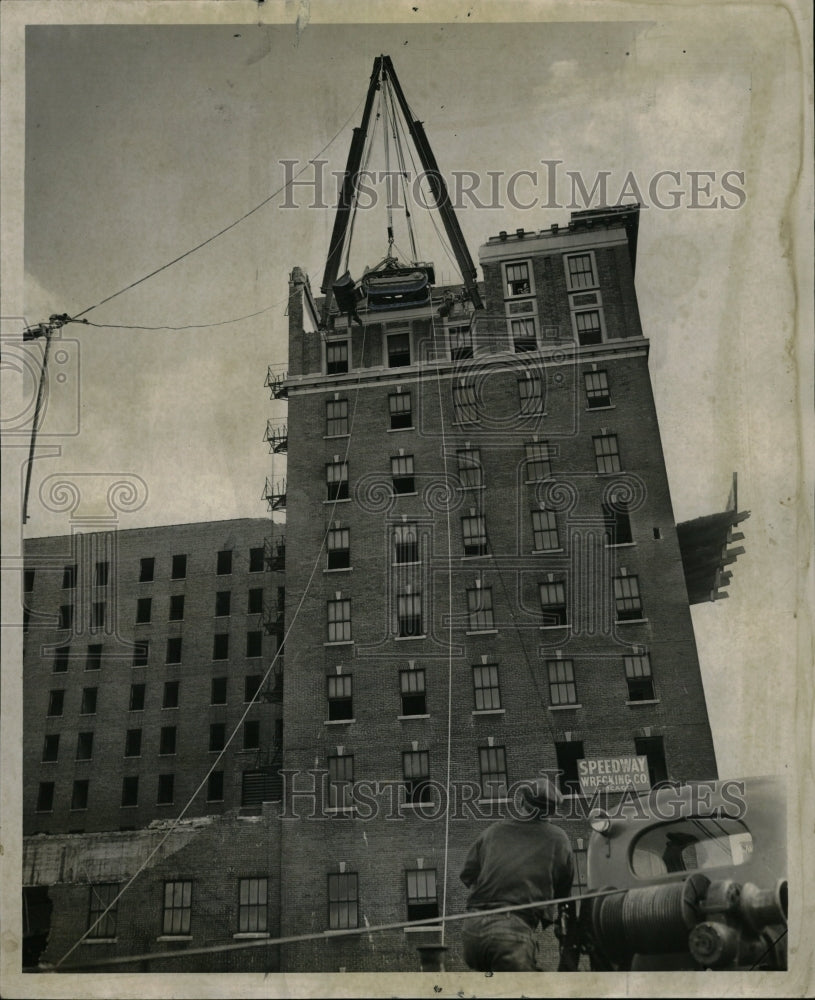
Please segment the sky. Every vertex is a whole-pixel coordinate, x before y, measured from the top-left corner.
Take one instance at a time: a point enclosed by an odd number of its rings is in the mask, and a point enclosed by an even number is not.
[[[625,19],[623,4],[602,7],[604,19],[592,21],[580,4],[570,8],[517,5],[515,23],[484,23],[484,6],[450,7],[446,21],[399,4],[400,23],[321,23],[339,10],[284,4],[238,23],[29,25],[25,38],[23,281],[2,314],[38,323],[53,313],[84,314],[93,325],[68,324],[55,342],[41,444],[59,452],[35,462],[27,537],[68,532],[67,514],[47,510],[38,492],[46,476],[137,476],[146,491],[142,508],[120,515],[119,528],[265,515],[264,478],[285,472],[262,443],[266,422],[285,423],[285,405],[271,401],[263,385],[267,365],[285,371],[287,275],[298,264],[320,285],[333,219],[331,209],[309,207],[309,188],[293,188],[294,207],[283,207],[284,159],[304,164],[324,149],[325,171],[342,170],[376,55],[389,53],[414,114],[423,121],[442,173],[546,172],[541,160],[558,161],[555,206],[547,207],[544,181],[519,183],[517,191],[533,207],[463,208],[457,214],[472,257],[491,234],[568,223],[571,190],[566,171],[579,172],[589,189],[599,171],[607,171],[609,200],[615,202],[630,174],[647,204],[641,213],[636,282],[676,519],[681,521],[725,508],[733,472],[738,471],[740,507],[751,511],[728,600],[694,608],[693,615],[721,775],[782,771],[796,759],[796,631],[800,624],[800,553],[810,541],[799,523],[805,446],[797,415],[809,378],[796,367],[797,325],[806,321],[794,270],[800,241],[803,87],[796,26],[780,6],[750,5],[736,17],[710,6],[704,19],[679,6],[645,7],[653,20]],[[351,260],[355,273],[385,256],[386,240],[381,211],[358,221]],[[426,213],[417,213],[420,247],[446,281],[457,278]],[[672,209],[654,205],[648,186],[660,170],[678,173],[679,205]],[[206,246],[122,294],[114,294],[220,231],[269,198],[268,203]],[[30,352],[21,396],[32,399],[38,357]],[[224,9],[201,4],[206,19],[223,21]],[[693,208],[693,172],[704,176]],[[725,175],[740,194],[722,188]]]

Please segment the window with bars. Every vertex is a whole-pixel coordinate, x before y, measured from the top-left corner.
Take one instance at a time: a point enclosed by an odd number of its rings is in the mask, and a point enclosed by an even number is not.
[[[407,494],[415,492],[414,464],[414,459],[412,455],[400,455],[391,457],[391,469],[394,495]]]
[[[359,925],[358,914],[358,877],[356,872],[344,872],[328,874],[328,921],[329,929],[345,929],[354,928]]]
[[[465,360],[473,357],[473,339],[472,330],[469,324],[448,327],[448,333],[450,348],[450,354],[453,361]]]
[[[572,255],[566,258],[569,287],[569,291],[593,287],[597,284],[592,258],[590,253]]]
[[[209,802],[216,802],[223,801],[224,797],[224,770],[216,770],[209,773],[207,781],[207,791],[206,800]]]
[[[259,720],[246,720],[243,725],[243,750],[255,750],[260,748],[260,724]]]
[[[342,598],[327,601],[327,628],[328,642],[346,642],[351,641],[351,600]]]
[[[392,333],[387,336],[387,345],[388,367],[402,367],[411,365],[411,352],[410,337],[409,333]]]
[[[160,732],[159,755],[174,755],[176,752],[176,742],[177,730],[175,726],[162,726]]]
[[[401,715],[406,716],[427,715],[426,698],[426,678],[424,669],[409,669],[400,671],[400,685]]]
[[[183,554],[172,555],[171,578],[174,579],[182,579],[186,578],[187,560],[187,556]]]
[[[408,921],[424,920],[438,917],[439,913],[436,873],[436,869],[415,869],[406,871],[406,889],[407,917]]]
[[[333,809],[349,809],[353,807],[354,758],[352,754],[336,755],[328,756],[328,777],[329,807]]]
[[[53,806],[55,783],[50,782],[40,782],[38,786],[38,792],[36,808],[36,812],[52,812]]]
[[[251,573],[264,571],[265,567],[264,546],[257,546],[249,548],[249,571]]]
[[[146,687],[145,683],[135,683],[130,686],[129,711],[140,711],[144,710]]]
[[[532,510],[533,547],[535,551],[556,550],[560,548],[560,544],[557,521],[555,512],[543,509]]]
[[[602,342],[602,326],[600,310],[594,309],[590,309],[577,312],[574,313],[579,345],[584,346],[598,344]]]
[[[546,665],[549,689],[550,704],[554,706],[573,705],[578,704],[577,697],[573,661],[569,659],[546,660]]]
[[[179,708],[179,703],[180,683],[177,679],[164,682],[162,707],[166,709]]]
[[[123,777],[122,783],[121,802],[121,807],[134,807],[138,805],[138,797],[139,779],[138,775],[129,775]]]
[[[347,373],[349,369],[349,362],[348,341],[329,341],[326,346],[326,370],[327,374],[340,374]]]
[[[190,879],[189,880],[166,881],[164,885],[162,932],[165,935],[177,936],[181,935],[186,936],[190,935],[192,903],[192,893],[193,883]]]
[[[115,938],[119,887],[118,883],[99,883],[90,885],[89,894],[89,905],[87,931],[87,938],[104,939]]]
[[[639,654],[641,655],[624,656],[625,673],[628,689],[628,697],[630,701],[645,701],[654,699],[654,690],[650,659],[649,654]]]
[[[222,617],[229,616],[231,612],[231,591],[217,591],[215,597],[215,617]]]
[[[467,588],[468,630],[474,632],[494,629],[494,617],[492,593],[492,587],[477,587]]]
[[[141,755],[142,735],[142,731],[139,727],[126,730],[124,757],[138,757]]]
[[[458,473],[463,487],[467,489],[475,489],[483,486],[483,469],[481,463],[480,448],[467,448],[457,450]]]
[[[530,274],[530,265],[528,261],[504,264],[505,274],[505,297],[513,297],[532,294],[532,290]]]
[[[482,515],[470,515],[462,518],[464,556],[478,556],[487,554],[487,541],[485,519]]]
[[[167,639],[166,650],[166,655],[165,662],[168,664],[176,664],[181,663],[182,657],[182,637],[172,637]]]
[[[84,689],[83,687],[81,701],[80,714],[95,714],[97,707],[97,695],[98,689],[95,687],[89,687]]]
[[[328,675],[327,683],[328,721],[334,721],[349,720],[353,718],[352,684],[352,677],[349,673],[340,675]]]
[[[421,593],[399,593],[397,597],[397,635],[403,638],[423,636],[422,605],[422,598]]]
[[[327,536],[327,569],[346,569],[350,567],[350,528],[335,528],[329,530]]]
[[[539,588],[542,616],[543,616],[543,627],[562,626],[568,624],[567,618],[566,595],[566,589],[564,581],[542,582]]]
[[[620,576],[614,578],[614,588],[616,621],[640,620],[643,616],[643,611],[637,576]]]
[[[418,532],[416,524],[405,523],[394,526],[393,534],[394,544],[394,562],[398,564],[414,563],[419,561],[419,553]]]
[[[263,609],[263,588],[250,588],[248,592],[247,605],[247,613],[251,614],[262,613]]]
[[[541,481],[551,475],[552,469],[548,442],[530,442],[525,445],[526,466],[525,473],[525,478],[527,482]]]
[[[479,749],[479,766],[481,795],[483,799],[506,798],[508,785],[505,747],[499,746],[497,747],[487,747]]]
[[[63,572],[62,585],[62,589],[75,589],[77,580],[78,568],[76,564],[65,565]]]
[[[544,410],[543,385],[541,377],[537,375],[529,375],[531,376],[518,379],[519,404],[521,417],[532,414],[541,414]]]
[[[586,394],[587,406],[590,409],[607,407],[611,405],[609,388],[607,374],[605,370],[584,372],[585,390]]]
[[[74,608],[73,604],[60,605],[59,613],[58,628],[60,630],[71,630],[73,626],[74,616]]]
[[[155,561],[155,557],[142,557],[140,560],[139,582],[152,582],[154,578]]]
[[[484,711],[501,709],[501,701],[499,679],[499,669],[497,664],[481,664],[472,666],[475,711]]]
[[[609,473],[620,472],[621,466],[617,434],[604,434],[593,438],[597,472],[602,473]]]
[[[98,561],[95,565],[95,586],[107,586],[109,579],[109,562],[105,561]]]
[[[168,620],[173,621],[182,621],[184,617],[185,596],[181,594],[179,595],[172,595],[170,598],[170,603],[169,607]]]
[[[239,880],[238,933],[265,933],[268,929],[268,881],[266,877],[260,878],[243,878]]]
[[[568,742],[555,742],[556,759],[558,771],[558,782],[560,791],[565,795],[580,795],[580,787],[577,762],[585,756],[582,741],[572,741]]]
[[[216,677],[211,679],[211,704],[226,704],[227,700],[227,677]]]
[[[224,660],[229,658],[229,633],[220,633],[213,636],[213,647],[212,660]]]
[[[70,646],[60,646],[55,649],[52,667],[53,673],[62,672],[66,672],[68,669],[70,650]]]
[[[48,704],[47,715],[51,717],[61,716],[63,714],[64,702],[64,689],[54,689],[49,692],[49,700]]]
[[[326,401],[326,437],[346,436],[349,432],[349,412],[347,399],[339,399]]]
[[[390,394],[388,398],[389,406],[390,428],[394,429],[407,428],[412,427],[413,422],[412,411],[412,399],[410,391]]]
[[[408,751],[402,753],[404,786],[406,794],[406,802],[416,804],[431,802],[432,788],[429,782],[429,755],[427,751]]]
[[[80,732],[77,734],[76,755],[76,760],[88,760],[92,759],[93,753],[94,732]]]
[[[88,809],[89,791],[89,779],[77,779],[73,781],[71,803],[70,807],[72,811],[81,811]]]
[[[453,384],[452,391],[454,421],[459,423],[478,422],[478,411],[476,391],[475,386],[469,383]]]
[[[44,739],[42,758],[43,763],[55,762],[58,760],[59,750],[60,734],[47,734]]]
[[[218,551],[216,558],[216,575],[227,575],[232,573],[232,567],[233,553],[231,549]]]
[[[137,598],[136,621],[137,624],[149,623],[151,621],[152,605],[152,597]]]
[[[150,644],[148,640],[139,640],[134,646],[132,667],[148,666]]]
[[[348,463],[344,461],[335,461],[326,464],[326,475],[327,499],[331,501],[348,499],[349,495],[348,472]]]
[[[538,350],[536,321],[534,316],[510,319],[510,332],[514,353],[523,353]]]
[[[612,504],[602,504],[602,510],[607,540],[607,544],[613,546],[631,543],[633,539],[628,505],[622,501],[616,501]]]
[[[174,800],[174,773],[164,773],[158,775],[157,798],[157,804],[162,805],[172,804]]]

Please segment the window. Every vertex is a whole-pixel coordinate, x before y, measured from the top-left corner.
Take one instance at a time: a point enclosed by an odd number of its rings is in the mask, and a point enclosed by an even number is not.
[[[32,592],[34,588],[35,573],[35,569],[25,569],[23,575],[24,589],[24,593],[28,594]]]
[[[71,804],[71,810],[86,810],[88,806],[89,779],[78,779],[73,781]]]
[[[602,504],[603,516],[606,528],[607,544],[614,546],[633,542],[628,505],[623,501],[615,500],[613,504]]]
[[[174,773],[165,773],[158,776],[157,804],[172,804],[174,799]]]
[[[533,545],[535,551],[555,550],[559,549],[560,545],[556,515],[553,511],[541,510],[532,510]]]
[[[634,576],[621,576],[614,579],[615,608],[617,621],[626,621],[643,619],[643,612],[638,583],[638,578]]]
[[[82,694],[80,714],[95,714],[97,705],[97,687],[83,688]]]
[[[140,565],[139,582],[150,582],[154,580],[155,557],[144,557],[140,559]]]
[[[487,542],[485,520],[483,516],[471,516],[462,517],[464,556],[478,556],[487,554]]]
[[[571,291],[595,286],[597,282],[594,273],[591,253],[572,255],[566,258],[569,290]]]
[[[403,763],[403,773],[406,795],[406,802],[415,804],[426,803],[431,800],[432,790],[429,780],[429,755],[427,751],[410,751],[402,753]]]
[[[399,593],[397,597],[397,635],[402,638],[423,636],[422,617],[422,606],[421,593]]]
[[[475,489],[483,486],[483,470],[481,464],[480,450],[476,448],[468,448],[457,450],[458,472],[463,488]]]
[[[474,385],[462,382],[452,387],[453,409],[454,421],[462,423],[478,421],[478,411],[476,391]]]
[[[124,757],[139,757],[141,753],[142,731],[139,727],[126,730],[125,746]]]
[[[354,760],[353,755],[347,754],[343,755],[328,755],[328,775],[329,807],[333,809],[350,809],[353,805],[353,766]]]
[[[93,740],[94,736],[93,732],[79,732],[77,735],[76,760],[88,760],[92,759],[93,745]]]
[[[42,763],[58,761],[60,734],[48,734],[45,736],[42,757]]]
[[[148,666],[149,649],[150,647],[148,640],[142,640],[134,645],[133,659],[132,663],[133,667]]]
[[[176,752],[176,735],[177,731],[175,726],[162,726],[160,732],[159,755],[174,755]]]
[[[559,772],[558,779],[560,791],[565,795],[581,795],[577,761],[585,757],[582,741],[572,741],[570,742],[555,742],[557,766]]]
[[[543,480],[552,474],[548,442],[530,442],[525,445],[526,465],[525,477],[527,482],[534,482]]]
[[[357,873],[345,873],[328,874],[328,901],[329,905],[328,922],[330,929],[343,929],[354,928],[358,926],[358,878]]]
[[[582,347],[602,343],[602,327],[601,314],[598,308],[574,312],[578,341]]]
[[[410,921],[434,918],[439,916],[436,882],[436,869],[431,869],[406,870],[407,919]]]
[[[625,673],[628,689],[628,697],[630,701],[645,701],[654,699],[654,689],[649,654],[624,656]]]
[[[209,752],[218,752],[222,750],[225,744],[225,723],[211,723],[209,729]]]
[[[261,572],[265,569],[264,549],[263,545],[256,547],[250,547],[249,552],[249,572]]]
[[[227,700],[227,677],[216,677],[211,680],[211,704],[226,704]]]
[[[399,392],[388,396],[389,404],[390,428],[394,429],[407,428],[412,427],[413,420],[412,415],[412,400],[410,392]]]
[[[54,790],[54,782],[40,782],[38,788],[38,793],[36,809],[37,812],[51,812],[53,808]]]
[[[68,663],[70,651],[70,646],[60,646],[55,649],[54,653],[53,666],[52,665],[53,672],[66,672],[68,669]]]
[[[329,529],[327,537],[327,569],[345,569],[350,567],[350,530],[346,528]]]
[[[133,807],[138,805],[138,787],[139,779],[137,775],[125,776],[122,781],[121,807]]]
[[[216,574],[221,575],[231,574],[232,570],[232,556],[233,554],[231,549],[218,551],[216,559]]]
[[[486,587],[467,588],[468,631],[482,631],[494,629],[494,618],[492,596],[492,588]]]
[[[408,523],[394,525],[394,562],[398,564],[414,563],[419,561],[419,549],[417,525]]]
[[[479,748],[479,761],[481,794],[484,799],[506,798],[507,790],[507,774],[505,749],[502,745],[498,747]]]
[[[512,297],[532,294],[529,262],[523,261],[524,262],[508,263],[504,265],[505,273],[505,297]]]
[[[473,665],[473,680],[475,704],[475,711],[484,711],[501,709],[501,703],[498,664]]]
[[[173,555],[172,560],[171,579],[182,579],[186,578],[187,556],[183,554],[178,555]]]
[[[248,595],[247,612],[250,614],[262,613],[263,609],[263,588],[249,588]]]
[[[164,891],[162,933],[166,935],[190,935],[191,913],[192,880],[165,882]]]
[[[326,402],[326,432],[326,437],[344,436],[349,433],[348,402],[345,398],[336,400],[330,400]]]
[[[548,679],[550,704],[554,706],[563,705],[577,705],[577,699],[573,661],[569,659],[547,660],[546,664]]]
[[[162,707],[166,709],[179,708],[179,696],[180,682],[176,680],[164,682]]]
[[[644,832],[632,842],[630,854],[631,869],[638,878],[654,880],[669,873],[698,871],[711,868],[734,867],[752,862],[757,853],[753,837],[743,822],[729,817],[692,817],[645,828]]]
[[[59,611],[58,629],[63,630],[69,630],[73,628],[74,612],[74,607],[71,603],[66,605],[61,605]]]
[[[606,370],[598,370],[584,373],[585,386],[587,405],[589,409],[606,407],[610,406],[610,395]]]
[[[253,630],[246,633],[246,655],[248,658],[259,657],[262,655],[262,631]]]
[[[544,412],[543,385],[539,375],[527,375],[527,377],[518,379],[518,384],[520,415],[525,416],[533,414],[539,414]]]
[[[260,748],[260,722],[257,720],[246,720],[243,726],[243,750],[255,750]]]
[[[621,467],[617,436],[612,433],[593,437],[597,471],[601,473],[610,473],[619,472]]]
[[[347,373],[349,369],[348,341],[327,342],[326,349],[326,368],[327,374],[338,374]]]
[[[411,352],[410,337],[409,333],[395,333],[387,335],[387,343],[388,367],[402,367],[411,365]]]
[[[565,582],[560,581],[540,583],[540,593],[541,609],[543,617],[543,627],[553,627],[562,626],[568,624],[567,617]]]
[[[348,499],[349,495],[348,478],[348,463],[343,461],[334,461],[326,465],[327,500],[331,501]]]
[[[231,612],[231,591],[217,591],[215,599],[215,617],[220,617],[229,616]]]
[[[109,581],[109,563],[106,561],[101,561],[95,563],[95,586],[106,586]]]
[[[26,634],[28,633],[30,626],[31,610],[27,607],[23,607],[23,633]]]
[[[469,359],[473,357],[473,341],[472,330],[469,324],[465,325],[452,326],[448,328],[451,359],[457,361]]]
[[[63,572],[62,589],[73,589],[76,587],[78,566],[75,564],[65,565]]]
[[[244,702],[247,703],[254,701],[257,694],[260,689],[262,681],[262,675],[259,674],[245,675],[245,683]]]
[[[166,664],[176,664],[181,662],[182,656],[182,637],[172,637],[167,639],[166,652]]]
[[[141,711],[144,709],[146,684],[142,683],[131,684],[130,692],[129,705],[129,711]]]
[[[152,600],[151,596],[137,599],[136,620],[136,624],[149,623],[151,620]]]
[[[328,675],[327,680],[328,720],[332,721],[349,720],[353,718],[352,690],[352,675],[345,674],[343,675]]]
[[[63,714],[64,702],[64,689],[56,689],[49,692],[49,699],[47,715],[51,717],[61,716]]]
[[[516,353],[523,353],[537,350],[538,345],[537,343],[536,320],[532,317],[510,319],[510,331],[513,348]]]
[[[224,660],[229,658],[229,633],[220,633],[213,636],[213,649],[212,660]]]
[[[168,620],[173,621],[179,621],[183,620],[184,616],[185,596],[182,594],[170,596],[170,602]]]
[[[412,455],[401,455],[391,457],[391,467],[393,483],[393,490],[394,494],[406,494],[415,492],[414,465],[414,460]]]
[[[243,878],[239,882],[238,933],[259,933],[268,931],[268,878]]]
[[[102,883],[90,885],[89,907],[87,931],[87,938],[114,938],[116,934],[117,900],[119,888],[118,883]]]
[[[410,669],[400,671],[401,714],[405,716],[427,715],[426,701],[425,669]]]
[[[646,756],[649,770],[649,779],[652,787],[658,783],[667,780],[668,775],[664,750],[664,741],[662,736],[635,738],[635,754]]]
[[[106,602],[94,602],[92,608],[91,626],[93,630],[104,628],[106,617]]]
[[[340,599],[327,601],[327,618],[328,642],[347,642],[351,640],[351,599]]]

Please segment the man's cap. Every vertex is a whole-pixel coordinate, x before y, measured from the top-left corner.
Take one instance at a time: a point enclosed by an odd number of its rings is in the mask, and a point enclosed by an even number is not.
[[[545,811],[553,811],[563,803],[563,796],[555,783],[545,775],[532,780],[522,787],[522,794],[524,802],[531,807]]]

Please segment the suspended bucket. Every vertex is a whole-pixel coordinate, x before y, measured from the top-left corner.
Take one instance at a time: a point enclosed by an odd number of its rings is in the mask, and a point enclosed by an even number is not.
[[[410,308],[429,304],[431,300],[429,277],[427,271],[414,268],[399,268],[380,273],[369,273],[363,280],[367,293],[367,303],[369,311],[381,311]]]

